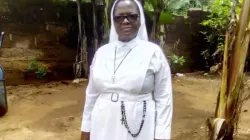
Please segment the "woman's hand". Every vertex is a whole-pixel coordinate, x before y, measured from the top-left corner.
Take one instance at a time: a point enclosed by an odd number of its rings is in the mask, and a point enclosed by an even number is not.
[[[82,132],[81,135],[81,140],[90,140],[90,132]]]

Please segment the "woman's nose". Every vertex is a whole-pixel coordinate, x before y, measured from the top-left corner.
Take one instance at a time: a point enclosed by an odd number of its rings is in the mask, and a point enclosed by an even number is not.
[[[125,18],[122,23],[125,24],[126,24],[130,23],[127,18]]]

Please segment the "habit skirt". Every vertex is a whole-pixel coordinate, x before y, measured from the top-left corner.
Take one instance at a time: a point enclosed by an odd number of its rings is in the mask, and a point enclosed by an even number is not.
[[[155,103],[152,97],[152,93],[144,94],[129,94],[105,93],[101,93],[97,100],[92,112],[91,123],[90,140],[154,140],[155,122]],[[128,132],[124,124],[122,124],[121,117],[122,119],[121,108],[121,101],[124,101],[127,123],[132,134],[136,134],[139,130],[142,121],[143,111],[143,101],[146,101],[147,105],[146,110],[146,115],[144,119],[144,124],[139,135],[136,137],[132,137]]]

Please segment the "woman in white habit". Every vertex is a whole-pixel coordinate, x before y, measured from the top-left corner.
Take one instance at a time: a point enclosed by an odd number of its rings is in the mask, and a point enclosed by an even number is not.
[[[171,139],[171,128],[173,109],[172,86],[170,67],[161,48],[157,45],[148,41],[143,8],[138,0],[116,0],[111,11],[111,26],[110,39],[109,43],[99,48],[95,55],[90,68],[90,73],[89,82],[86,91],[86,96],[81,129],[82,133],[81,140],[167,140]]]

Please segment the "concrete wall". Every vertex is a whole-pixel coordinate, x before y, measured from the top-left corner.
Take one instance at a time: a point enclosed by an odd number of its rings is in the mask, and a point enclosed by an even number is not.
[[[6,82],[9,84],[21,84],[34,82],[31,80],[25,80],[25,75],[24,73],[28,67],[28,65],[34,58],[43,66],[47,67],[49,74],[46,80],[58,79],[73,78],[73,64],[75,60],[77,42],[78,28],[78,23],[76,12],[77,11],[75,3],[70,3],[66,5],[59,6],[39,4],[30,5],[25,8],[20,8],[17,3],[9,4],[4,5],[0,5],[0,27],[0,31],[5,31],[5,36],[3,46],[0,50],[0,64],[4,67],[6,75]],[[92,46],[93,38],[93,26],[91,12],[91,4],[84,4],[82,7],[83,20],[85,20],[86,30],[86,34],[88,41],[89,61],[91,61],[94,51]],[[103,14],[98,11],[99,18]],[[98,19],[98,24],[101,22]]]
[[[206,49],[209,45],[204,38],[206,37],[200,32],[205,30],[205,28],[199,24],[207,17],[208,13],[209,12],[205,12],[200,9],[190,9],[188,12],[188,17],[178,16],[180,17],[175,17],[175,19],[173,23],[169,25],[166,25],[166,46],[164,47],[166,54],[166,55],[170,56],[173,52],[178,55],[180,56],[184,56],[186,63],[177,71],[182,72],[192,72],[196,70],[204,70],[205,68],[205,61],[201,55],[201,51]]]
[[[33,59],[37,59],[40,64],[46,66],[52,74],[49,75],[48,79],[73,78],[73,70],[72,66],[74,62],[76,52],[77,34],[77,27],[76,6],[75,4],[71,4],[61,7],[55,6],[54,8],[47,5],[41,5],[29,6],[29,9],[24,9],[6,4],[2,9],[0,7],[0,30],[5,32],[5,37],[3,46],[0,50],[0,64],[5,68],[6,74],[6,81],[10,84],[15,84],[30,83],[30,80],[26,81],[24,77],[24,72],[27,68],[29,62]],[[181,41],[179,42],[177,54],[185,56],[186,61],[185,65],[178,71],[183,72],[190,72],[194,70],[201,69],[204,67],[202,58],[199,52],[207,46],[200,32],[202,28],[199,24],[205,17],[207,13],[200,10],[190,10],[188,14],[189,18],[180,17],[176,17],[173,24],[166,26],[166,30],[167,34],[166,39],[166,45],[164,48],[167,56],[171,55],[174,50],[175,54],[174,45],[177,40]],[[93,28],[91,12],[91,5],[86,5],[83,9],[83,18],[86,22],[86,33],[88,41],[89,61],[90,62],[93,56],[94,51],[93,46]],[[103,14],[100,6],[100,9],[98,13],[99,18],[98,22],[100,34],[101,34],[101,23]],[[11,10],[6,12],[6,5],[8,5]],[[57,17],[59,12],[60,18]]]
[[[67,77],[72,77],[72,65],[74,61],[75,55],[76,53],[74,47],[66,46],[60,43],[60,39],[64,38],[64,33],[66,32],[66,28],[58,26],[51,26],[49,31],[39,32],[39,30],[36,34],[28,33],[20,33],[18,29],[23,27],[21,26],[23,25],[13,24],[0,25],[4,28],[5,36],[3,46],[0,50],[0,63],[4,68],[6,72],[6,76],[7,82],[13,83],[17,83],[21,82],[20,79],[24,79],[24,73],[32,59],[35,59],[43,66],[47,67],[50,70],[47,72],[52,72],[54,78],[62,76]],[[29,28],[38,28],[42,28],[42,25],[30,25]]]

